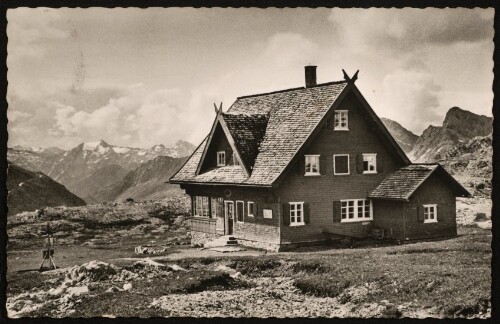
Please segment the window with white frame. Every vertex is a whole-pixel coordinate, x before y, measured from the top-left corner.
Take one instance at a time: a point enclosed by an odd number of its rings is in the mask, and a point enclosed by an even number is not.
[[[320,159],[320,155],[305,155],[305,175],[320,175],[320,171],[319,167],[320,167],[319,163]]]
[[[333,160],[334,164],[334,175],[347,175],[350,173],[349,168],[349,155],[347,154],[339,154],[334,156]]]
[[[338,110],[334,112],[334,130],[348,130],[348,111],[346,110]]]
[[[305,224],[304,219],[304,213],[303,202],[290,202],[290,225],[293,226],[303,225]]]
[[[254,202],[249,201],[247,204],[247,208],[248,216],[252,216],[253,218],[254,214]]]
[[[357,221],[372,220],[372,207],[371,200],[365,199],[352,199],[350,200],[341,200],[341,222],[352,222]]]
[[[377,173],[377,167],[376,160],[377,154],[363,154],[363,173]]]
[[[427,205],[423,205],[424,209],[424,223],[430,223],[437,222],[437,205],[435,204],[431,204]]]
[[[195,199],[195,216],[208,217],[209,217],[209,198],[204,196],[196,196]]]
[[[225,166],[225,151],[218,151],[217,154],[217,166]]]

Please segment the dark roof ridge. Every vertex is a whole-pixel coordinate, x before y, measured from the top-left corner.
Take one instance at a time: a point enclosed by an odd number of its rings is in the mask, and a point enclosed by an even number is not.
[[[273,94],[291,91],[313,88],[330,85],[337,84],[347,83],[346,79],[341,81],[335,81],[324,83],[323,83],[308,87],[299,87],[286,89],[269,92],[256,94],[241,96],[237,97],[237,99],[243,99],[247,98],[260,96]]]

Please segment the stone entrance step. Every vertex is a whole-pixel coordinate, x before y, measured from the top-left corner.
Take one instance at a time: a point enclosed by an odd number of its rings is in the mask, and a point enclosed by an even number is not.
[[[230,246],[234,246],[238,245],[238,242],[235,237],[229,235],[225,235],[217,238],[204,244],[205,247],[217,247]]]

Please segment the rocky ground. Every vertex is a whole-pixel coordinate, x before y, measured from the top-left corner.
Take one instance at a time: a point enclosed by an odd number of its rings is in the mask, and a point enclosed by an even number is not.
[[[355,242],[353,249],[336,246],[310,247],[290,252],[265,254],[250,250],[225,254],[190,247],[188,229],[182,201],[129,203],[69,208],[48,209],[41,216],[37,213],[23,213],[9,219],[7,310],[10,317],[130,317],[172,317],[179,316],[202,317],[322,317],[398,318],[402,317],[421,318],[485,318],[490,316],[491,233],[488,228],[491,224],[491,200],[480,198],[458,200],[459,237],[447,240],[399,245],[384,243]],[[56,240],[56,260],[60,269],[41,273],[36,270],[40,262],[40,253],[46,222],[50,221]],[[133,249],[139,245],[165,249],[155,255],[137,255]]]

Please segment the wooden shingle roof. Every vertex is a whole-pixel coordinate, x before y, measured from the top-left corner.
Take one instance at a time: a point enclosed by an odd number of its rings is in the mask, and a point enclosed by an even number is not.
[[[269,114],[224,114],[223,112],[222,116],[234,140],[238,150],[243,160],[242,162],[251,170],[253,168],[260,145],[266,132],[267,123],[269,118]]]
[[[408,200],[417,189],[436,171],[441,172],[449,179],[454,187],[457,196],[470,197],[470,193],[464,188],[439,164],[413,164],[401,168],[391,173],[369,194],[369,198],[377,199]]]
[[[259,186],[270,187],[278,184],[286,173],[292,161],[315,135],[319,128],[320,123],[326,120],[325,115],[336,105],[340,103],[345,95],[351,91],[360,99],[369,118],[373,119],[391,147],[404,165],[410,164],[409,160],[371,108],[366,102],[351,80],[345,80],[316,85],[311,87],[304,87],[249,96],[238,97],[225,114],[219,110],[212,128],[212,132],[218,122],[223,128],[230,143],[234,143],[234,152],[241,157],[242,163],[241,168],[246,177],[236,176],[224,172],[217,175],[217,183],[224,184],[235,184],[245,186]],[[170,179],[170,183],[214,183],[209,176],[203,176],[199,166],[206,153],[206,146],[211,137],[210,134],[200,145],[182,168]]]
[[[347,81],[327,83],[307,88],[298,88],[282,91],[250,96],[239,97],[222,117],[227,125],[246,166],[253,165],[250,176],[243,180],[229,176],[223,181],[223,183],[257,186],[271,186],[276,179],[290,162],[296,153],[334,103],[340,94],[347,86]],[[209,182],[202,174],[196,175],[196,169],[202,157],[207,140],[205,139],[183,167],[169,180],[173,183],[204,183]],[[258,145],[248,143],[250,138],[258,139],[262,137]],[[250,129],[257,125],[258,130]],[[239,129],[240,121],[243,126]],[[261,132],[265,126],[265,132]],[[242,139],[242,143],[237,142]]]

